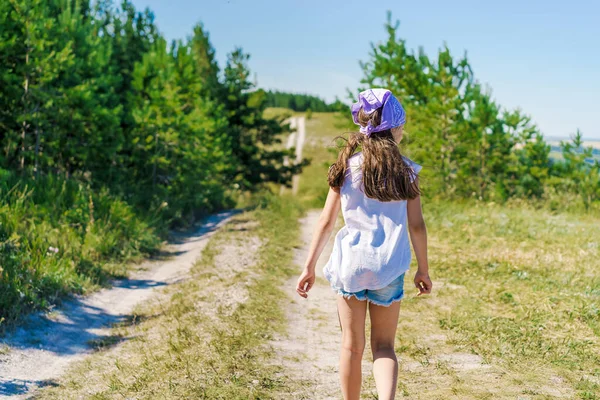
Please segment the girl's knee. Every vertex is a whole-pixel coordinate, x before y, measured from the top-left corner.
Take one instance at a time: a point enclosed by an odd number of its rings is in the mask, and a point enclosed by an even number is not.
[[[365,347],[363,343],[362,347],[360,344],[352,344],[342,343],[342,349],[351,353],[355,355],[359,355],[362,356],[364,352]]]
[[[365,339],[363,338],[353,337],[349,335],[347,336],[344,335],[342,339],[342,349],[348,351],[352,353],[361,355],[364,353],[365,345]]]

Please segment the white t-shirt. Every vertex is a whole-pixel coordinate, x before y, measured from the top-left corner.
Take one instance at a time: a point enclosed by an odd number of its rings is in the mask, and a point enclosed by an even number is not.
[[[407,200],[384,202],[369,198],[363,193],[361,165],[364,158],[360,152],[349,158],[346,177],[340,191],[342,212],[345,224],[336,235],[333,250],[329,259],[323,270],[325,276],[333,288],[349,292],[356,292],[367,289],[374,290],[383,288],[409,269],[411,254],[407,223]],[[405,157],[404,159],[414,172],[413,181],[422,167]]]

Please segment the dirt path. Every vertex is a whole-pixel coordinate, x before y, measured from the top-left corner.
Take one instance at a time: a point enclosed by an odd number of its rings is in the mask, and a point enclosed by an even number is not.
[[[305,117],[292,117],[290,120],[290,126],[293,131],[288,137],[286,144],[286,148],[289,149],[295,146],[295,162],[300,162],[302,159],[304,145],[306,138],[306,122]],[[292,179],[292,192],[294,195],[298,193],[300,175],[294,175]],[[288,165],[290,160],[286,157],[284,161],[284,165]],[[285,186],[281,185],[280,194],[282,194],[285,190]]]
[[[288,323],[288,336],[276,338],[272,345],[277,349],[277,362],[284,367],[287,378],[296,383],[293,387],[294,391],[289,398],[300,399],[340,399],[338,379],[338,360],[341,335],[337,315],[336,298],[322,274],[322,268],[326,262],[331,251],[333,240],[330,240],[318,262],[316,270],[317,278],[307,300],[300,298],[295,291],[297,277],[292,278],[286,282],[285,289],[289,294],[289,304],[286,308]],[[312,234],[319,217],[319,210],[312,210],[301,220],[303,245],[295,254],[295,264],[299,266],[298,272],[306,259]]]
[[[33,316],[26,325],[0,340],[0,398],[26,398],[35,388],[50,384],[65,371],[66,367],[73,362],[81,359],[93,349],[89,346],[95,342],[111,340],[110,333],[110,325],[127,320],[135,306],[149,299],[155,292],[157,288],[172,284],[184,278],[206,245],[212,232],[228,220],[235,212],[225,212],[209,217],[194,234],[180,237],[165,250],[170,257],[166,261],[145,263],[132,274],[130,279],[115,282],[112,288],[100,291],[88,297],[81,297],[67,303],[59,310],[46,315]]]
[[[306,134],[305,121],[305,117],[297,117],[296,119],[297,131],[295,147],[296,162],[300,162],[302,159],[303,151],[303,147],[305,142]],[[299,185],[300,175],[294,175],[292,181],[292,191],[295,196],[298,191]]]

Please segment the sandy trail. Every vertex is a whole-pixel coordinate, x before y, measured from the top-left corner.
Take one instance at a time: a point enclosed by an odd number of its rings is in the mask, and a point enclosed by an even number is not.
[[[296,119],[297,131],[295,149],[296,162],[299,163],[302,159],[303,151],[303,147],[305,142],[306,134],[305,121],[305,117],[297,117]],[[300,175],[294,175],[292,179],[292,191],[294,195],[297,194],[299,186]]]
[[[228,211],[209,217],[196,232],[190,235],[178,237],[167,249],[170,258],[165,261],[146,262],[134,271],[129,279],[116,281],[112,288],[102,290],[87,297],[80,297],[66,303],[58,310],[47,315],[35,315],[23,326],[0,340],[0,398],[28,398],[36,388],[54,384],[54,380],[61,375],[69,364],[83,358],[92,351],[92,342],[109,342],[119,340],[110,336],[110,325],[128,320],[135,306],[147,300],[156,293],[156,289],[176,282],[184,278],[199,257],[213,232],[230,218],[236,212]]]
[[[317,279],[306,300],[298,296],[295,291],[297,276],[286,281],[285,289],[289,296],[286,311],[288,322],[288,336],[278,338],[272,343],[276,350],[276,362],[284,367],[284,373],[290,380],[299,383],[293,386],[294,392],[287,398],[302,399],[340,399],[338,377],[338,364],[341,335],[337,315],[336,296],[323,276],[322,269],[332,250],[333,236],[324,250],[316,268]],[[301,222],[303,246],[296,251],[294,260],[299,274],[307,255],[310,242],[320,214],[320,210],[310,210]]]
[[[290,149],[295,146],[295,162],[299,162],[302,160],[303,148],[306,138],[306,123],[305,117],[293,117],[289,119],[292,132],[288,137],[285,148]],[[292,179],[292,194],[297,194],[300,176],[295,174]],[[284,160],[284,165],[289,165],[289,159],[287,156]],[[286,187],[282,185],[280,189],[280,194],[284,193]]]

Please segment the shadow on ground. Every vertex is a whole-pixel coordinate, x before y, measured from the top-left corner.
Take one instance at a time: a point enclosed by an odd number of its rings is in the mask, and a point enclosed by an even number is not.
[[[37,381],[15,379],[11,379],[4,381],[0,381],[0,396],[21,395],[25,394],[31,386],[36,385],[34,386],[38,387],[58,386],[55,380]]]

